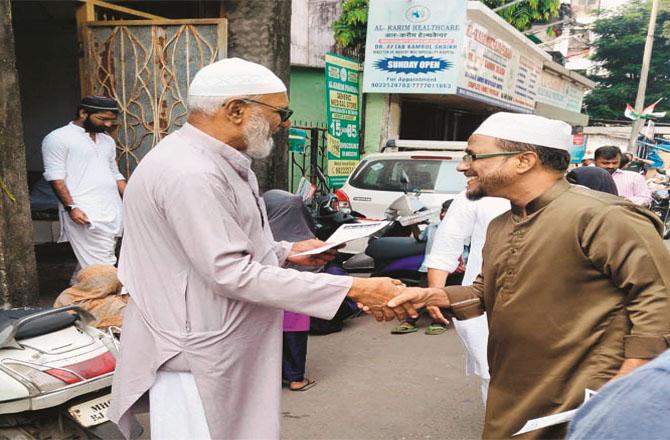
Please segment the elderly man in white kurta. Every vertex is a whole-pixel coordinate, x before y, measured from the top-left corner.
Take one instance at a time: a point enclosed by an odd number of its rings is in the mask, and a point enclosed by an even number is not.
[[[462,285],[471,285],[481,270],[483,248],[489,223],[496,217],[510,209],[510,202],[505,199],[493,197],[485,197],[475,201],[467,199],[465,190],[455,197],[447,215],[438,227],[430,254],[426,258],[425,264],[428,268],[428,287],[444,287],[449,274],[454,272],[458,266],[463,247],[469,243],[470,250]],[[454,326],[466,350],[466,375],[475,374],[481,378],[481,395],[485,404],[490,378],[487,357],[488,325],[485,314],[476,318],[461,321],[453,319]]]
[[[378,320],[417,313],[412,308],[391,310],[382,306],[402,290],[399,282],[388,279],[356,279],[280,268],[284,262],[305,265],[319,265],[333,256],[300,256],[296,253],[322,245],[317,239],[298,243],[274,242],[250,159],[267,156],[272,149],[272,132],[289,125],[288,99],[284,83],[265,67],[239,59],[226,59],[200,69],[189,86],[189,122],[160,142],[141,162],[131,178],[124,198],[125,232],[118,275],[130,295],[122,337],[121,352],[113,385],[112,407],[108,414],[128,436],[131,414],[139,409],[138,400],[149,392],[152,437],[160,439],[270,439],[279,437],[283,309],[330,320],[346,295],[372,309]]]
[[[60,242],[69,241],[78,262],[78,269],[97,264],[116,264],[115,250],[116,240],[122,233],[122,206],[121,197],[126,184],[125,177],[119,172],[116,160],[116,145],[114,139],[105,132],[112,128],[118,112],[117,103],[113,98],[98,96],[88,96],[82,99],[77,112],[78,117],[67,125],[51,132],[43,139],[42,152],[45,171],[43,176],[50,184],[59,200]]]

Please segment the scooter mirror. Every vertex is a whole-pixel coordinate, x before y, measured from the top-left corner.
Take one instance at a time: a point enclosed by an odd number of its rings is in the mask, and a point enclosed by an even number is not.
[[[323,187],[324,191],[328,191],[328,185],[327,180],[325,176],[321,170],[317,167],[316,170],[317,177]]]
[[[410,186],[410,182],[411,184],[409,177],[405,171],[404,168],[401,172],[401,176],[400,181],[402,185],[403,192],[406,194],[409,192]]]
[[[11,324],[10,324],[0,330],[0,348],[20,348],[16,342],[14,338],[16,331],[16,326]]]

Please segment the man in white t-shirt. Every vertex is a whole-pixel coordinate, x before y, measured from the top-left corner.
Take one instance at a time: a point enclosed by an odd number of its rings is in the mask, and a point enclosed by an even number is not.
[[[95,264],[116,264],[115,250],[116,240],[122,233],[122,195],[126,185],[125,177],[119,172],[116,162],[116,145],[114,139],[106,133],[114,126],[118,112],[118,107],[115,99],[99,96],[89,96],[82,99],[77,111],[77,117],[67,125],[49,133],[42,142],[42,152],[45,171],[43,176],[50,184],[60,202],[59,210],[60,230],[59,242],[69,241],[79,264],[77,270]]]
[[[465,191],[455,197],[447,214],[438,227],[430,253],[426,257],[425,264],[428,268],[428,287],[444,287],[448,276],[457,269],[464,245],[471,245],[462,285],[471,285],[481,270],[482,262],[482,253],[489,221],[511,208],[509,201],[501,198],[489,197],[473,200],[467,199]],[[485,403],[490,379],[487,357],[488,326],[485,313],[477,318],[461,321],[453,319],[454,326],[466,350],[466,375],[475,374],[481,377],[481,394]]]

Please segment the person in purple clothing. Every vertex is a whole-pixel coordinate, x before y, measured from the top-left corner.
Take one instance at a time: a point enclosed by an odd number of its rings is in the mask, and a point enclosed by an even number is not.
[[[298,241],[314,238],[312,219],[301,198],[288,192],[280,190],[270,190],[263,194],[270,227],[276,241]],[[283,331],[282,374],[283,380],[291,391],[305,391],[316,385],[316,381],[305,377],[308,334],[310,327],[310,316],[284,310]],[[298,270],[310,270],[310,268],[295,266],[288,266]],[[322,267],[318,267],[313,269],[317,271]]]

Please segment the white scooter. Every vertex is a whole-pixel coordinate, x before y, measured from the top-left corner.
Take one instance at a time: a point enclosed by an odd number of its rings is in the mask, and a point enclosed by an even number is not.
[[[115,359],[118,352],[118,342],[111,332],[105,333],[89,325],[95,318],[87,311],[75,305],[56,309],[15,309],[0,311],[0,437],[45,438],[45,431],[60,438],[64,430],[91,438],[118,438],[122,435],[107,418],[106,411],[110,404],[109,392],[116,363]]]

